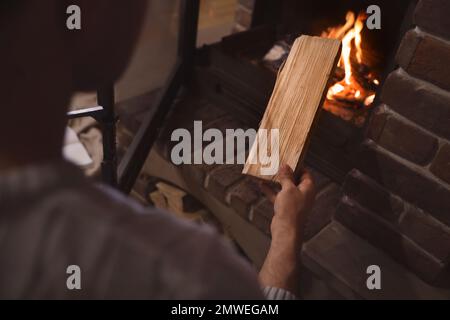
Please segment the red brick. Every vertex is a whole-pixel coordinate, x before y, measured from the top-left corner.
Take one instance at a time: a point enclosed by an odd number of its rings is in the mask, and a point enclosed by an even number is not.
[[[444,41],[419,31],[415,29],[408,32],[403,39],[397,54],[397,60],[401,67],[410,74],[435,84],[440,87],[446,90],[450,90],[450,42]]]
[[[315,185],[315,189],[317,193],[318,193],[331,183],[331,181],[329,178],[318,171],[310,167],[306,167],[306,170],[311,174]]]
[[[401,70],[397,70],[388,77],[384,85],[382,93],[382,100],[392,109],[414,122],[442,137],[450,140],[450,127],[448,124],[450,121],[450,94],[442,90],[435,86],[419,80],[414,79]]]
[[[316,198],[315,204],[308,216],[305,225],[304,236],[304,240],[307,241],[311,239],[330,223],[334,214],[339,200],[341,196],[340,188],[336,184],[332,184],[320,193],[318,195]]]
[[[423,248],[441,261],[448,262],[450,257],[450,229],[442,224],[441,223],[422,211],[412,206],[408,206],[405,214],[399,223],[399,227],[402,233],[411,239]]]
[[[378,184],[416,206],[430,213],[445,224],[450,225],[450,189],[435,179],[423,169],[408,163],[399,159],[375,144],[374,142],[369,140],[364,143],[356,159],[358,169],[375,180]]]
[[[371,115],[366,136],[375,141],[379,139],[386,123],[387,117],[388,119],[388,113],[384,111],[386,110],[386,105],[382,105],[375,108]]]
[[[400,233],[390,224],[379,218],[373,213],[357,204],[348,197],[344,197],[338,207],[335,218],[341,223],[360,236],[368,241],[373,245],[383,250],[398,262],[406,266],[424,280],[430,283],[435,284],[440,283],[442,275],[445,273],[445,265],[441,263],[423,250],[412,241]]]
[[[174,130],[179,129],[186,129],[193,135],[194,125],[194,121],[202,121],[203,129],[205,130],[210,127],[212,123],[219,121],[227,121],[228,117],[226,111],[219,107],[210,104],[205,100],[196,96],[190,95],[178,101],[175,105],[170,117],[162,130],[157,142],[159,149],[163,151],[163,155],[168,159],[170,158],[173,147],[179,143],[175,141],[171,141],[171,137]],[[194,152],[193,143],[193,138],[191,144],[191,152]]]
[[[231,186],[244,178],[242,174],[242,166],[238,165],[223,165],[214,170],[210,173],[205,184],[206,189],[215,197],[223,202],[226,202],[227,189],[231,187]]]
[[[450,144],[446,143],[440,148],[440,149],[430,168],[431,172],[438,177],[443,180],[450,184]]]
[[[450,296],[449,290],[443,290],[427,284],[414,275],[404,267],[396,262],[380,249],[368,243],[339,223],[334,221],[315,237],[304,245],[302,255],[302,261],[304,265],[327,284],[347,299],[388,300],[448,300]],[[367,277],[367,267],[374,264],[380,266],[382,273],[382,290],[369,290],[366,285]]]
[[[274,213],[274,206],[268,199],[264,197],[258,203],[254,205],[253,211],[255,215],[260,215],[264,217],[269,220],[273,219]]]
[[[414,22],[422,29],[439,36],[445,37],[450,40],[450,1],[446,0],[421,0],[416,7]]]
[[[403,201],[391,194],[391,193],[364,174],[357,170],[352,170],[347,176],[343,186],[343,193],[365,207],[389,221],[395,222],[399,219],[400,215],[404,210]]]
[[[250,218],[249,217],[249,212],[252,204],[256,202],[261,195],[257,183],[254,179],[250,178],[246,178],[235,186],[229,191],[228,197],[230,201],[230,206],[241,216],[246,219]]]
[[[377,135],[370,135],[370,138],[377,142],[380,145],[390,151],[408,160],[421,165],[425,165],[429,163],[435,154],[438,148],[438,142],[437,138],[429,134],[413,123],[405,121],[398,116],[389,111],[388,107],[383,107],[375,113],[374,118],[382,117],[383,120],[374,120],[377,122],[385,121],[383,127]]]
[[[366,208],[370,211],[388,220],[394,226],[398,227],[401,232],[427,251],[442,261],[446,261],[450,252],[450,229],[421,210],[407,203],[396,197],[391,194],[368,177],[358,171],[354,170],[348,175],[343,187],[343,193],[354,201],[360,206]]]
[[[273,205],[269,202],[264,199],[261,201],[252,208],[249,215],[249,219],[252,224],[260,230],[266,234],[270,236],[271,234],[271,224],[273,216]],[[272,211],[272,215],[270,214]]]
[[[217,165],[208,165],[204,164],[198,165],[190,164],[192,165],[182,165],[181,168],[181,172],[183,176],[187,179],[191,179],[192,180],[199,185],[204,186],[206,177],[207,177],[210,172],[217,168]]]

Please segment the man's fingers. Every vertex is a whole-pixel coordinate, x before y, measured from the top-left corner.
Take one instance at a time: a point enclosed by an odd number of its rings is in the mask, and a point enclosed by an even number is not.
[[[295,183],[294,174],[291,168],[287,165],[283,165],[280,169],[278,177],[278,181],[281,185],[283,189],[288,187],[295,186]]]
[[[314,194],[314,187],[315,189],[314,182],[312,176],[309,172],[305,170],[302,175],[300,181],[298,188],[305,196],[312,195]]]
[[[274,203],[276,198],[276,194],[274,190],[267,185],[263,183],[261,183],[260,186],[261,191],[263,192],[270,202]]]

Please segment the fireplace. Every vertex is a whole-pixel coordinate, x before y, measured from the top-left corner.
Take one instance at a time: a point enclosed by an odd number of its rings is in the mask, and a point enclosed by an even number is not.
[[[341,189],[343,194],[330,225],[307,244],[304,252],[305,264],[327,279],[330,273],[347,280],[346,286],[350,285],[352,293],[340,287],[347,294],[372,298],[419,297],[448,298],[448,291],[433,290],[421,281],[439,287],[449,288],[450,228],[449,173],[450,81],[449,60],[450,56],[449,33],[450,27],[445,16],[450,13],[449,1],[435,0],[422,0],[409,2],[379,1],[387,27],[371,34],[375,37],[367,41],[382,57],[377,72],[381,76],[379,88],[372,109],[368,115],[369,120],[362,131],[353,130],[339,122],[343,134],[339,133],[336,122],[326,112],[310,149],[310,163],[330,177],[339,178],[334,174],[344,167],[338,162],[346,157],[353,169],[347,174]],[[334,1],[325,7],[321,1],[292,1],[291,5],[282,10],[283,32],[290,33],[294,30],[304,30],[315,35],[340,22],[329,23],[349,10],[360,13],[361,8],[352,1]],[[392,296],[370,292],[355,279],[355,273],[362,272],[363,260],[379,261],[383,268],[393,271],[397,278],[389,279]],[[328,126],[333,128],[332,132],[340,137],[341,145],[328,141],[324,132]],[[353,244],[358,241],[354,233],[384,253],[371,252],[371,247]],[[321,147],[327,143],[334,147],[331,152],[339,157],[328,156]],[[405,267],[403,271],[386,259],[385,255]],[[420,293],[412,294],[407,290],[416,285]],[[341,261],[352,260],[360,269]],[[352,255],[345,253],[342,247],[352,251]],[[363,1],[357,1],[363,7],[369,5]],[[410,271],[413,275],[405,278]]]
[[[204,47],[198,56],[202,76],[197,78],[210,99],[219,103],[224,103],[241,118],[246,119],[250,125],[256,127],[261,118],[272,90],[278,70],[289,52],[290,46],[297,36],[304,34],[339,38],[345,42],[342,57],[324,106],[325,112],[322,112],[318,127],[313,137],[307,162],[336,181],[342,182],[349,171],[354,168],[353,159],[349,155],[361,141],[372,109],[379,103],[378,94],[387,74],[393,70],[395,50],[407,25],[411,23],[411,1],[354,1],[350,0],[336,1],[286,1],[277,1],[277,5],[269,1],[261,1],[254,3],[255,14],[262,13],[253,17],[254,25],[249,30],[226,37],[218,44]],[[372,31],[362,27],[367,7],[375,4],[381,8],[383,24],[381,30]],[[356,47],[358,37],[361,43]],[[249,1],[243,1],[247,6]]]
[[[337,26],[344,25],[351,11],[357,17],[368,5],[377,4],[381,8],[383,25],[381,30],[362,32],[364,53],[371,53],[372,89],[376,95],[372,105],[362,107],[363,119],[359,120],[353,115],[348,118],[326,106],[312,140],[306,163],[339,185],[342,196],[330,224],[306,244],[303,256],[306,265],[323,279],[328,279],[330,273],[351,283],[356,276],[346,271],[365,272],[363,263],[369,251],[388,272],[414,274],[406,280],[401,275],[389,285],[392,295],[374,294],[355,282],[352,291],[361,297],[418,297],[408,291],[408,286],[417,285],[430,297],[438,292],[428,286],[448,287],[450,248],[450,218],[448,162],[449,158],[448,130],[450,126],[448,62],[449,57],[448,30],[443,14],[449,14],[450,6],[443,0],[400,1],[279,1],[279,6],[263,1],[255,3],[254,25],[248,30],[229,36],[215,46],[202,49],[199,61],[208,61],[207,68],[200,71],[208,81],[201,82],[211,100],[221,103],[256,126],[262,115],[280,64],[270,67],[262,59],[278,41],[288,44],[301,33],[326,36]],[[340,259],[356,260],[353,265],[342,266]],[[342,250],[342,246],[354,251],[355,258]],[[259,205],[252,214],[265,214]],[[359,245],[360,238],[368,242],[368,246]],[[397,268],[395,263],[400,263],[405,269]],[[361,105],[349,109],[359,111]]]
[[[352,29],[356,32],[358,19],[368,6],[376,4],[382,9],[382,30],[361,32],[363,63],[357,63],[356,34],[351,37],[350,67],[362,89],[352,87],[349,99],[347,89],[339,87],[346,78],[344,61],[328,99],[313,135],[305,163],[314,172],[319,190],[317,204],[311,216],[302,257],[311,281],[320,283],[338,296],[346,298],[449,298],[450,242],[450,26],[446,17],[450,15],[450,3],[446,0],[358,1],[354,0],[328,1],[263,1],[240,0],[240,6],[253,13],[246,31],[239,22],[238,32],[223,39],[218,43],[198,48],[195,57],[195,68],[186,88],[173,107],[171,116],[158,141],[159,157],[154,152],[148,167],[151,174],[162,175],[164,159],[168,160],[171,148],[170,135],[176,127],[192,130],[193,120],[203,120],[206,126],[220,129],[258,127],[274,85],[280,61],[269,62],[264,59],[276,43],[289,49],[289,43],[300,34],[330,36],[348,22],[354,20],[342,34],[343,39]],[[264,257],[273,212],[271,206],[260,194],[252,179],[241,176],[242,166],[189,165],[169,169],[177,172],[163,177],[190,191],[213,211],[220,212],[220,220],[228,226],[243,249],[257,266]],[[366,288],[367,268],[371,265],[379,265],[386,276],[382,291],[371,291]]]
[[[311,22],[310,32],[315,35],[326,38],[337,39],[341,41],[343,46],[340,61],[332,79],[332,83],[327,95],[323,108],[329,112],[349,122],[358,127],[363,127],[366,122],[369,111],[374,105],[375,94],[380,84],[381,73],[386,66],[388,54],[385,43],[379,41],[372,33],[373,31],[365,27],[368,16],[363,7],[341,4],[336,12],[341,13],[343,8],[348,8],[339,23],[335,25],[335,16],[321,16]],[[265,65],[276,73],[284,62],[291,48],[292,42],[299,33],[298,31],[291,34],[282,36],[283,39],[278,41],[266,55],[263,59]],[[397,34],[396,28],[391,28],[390,32]],[[318,26],[327,25],[320,30]],[[358,12],[355,10],[363,10]]]

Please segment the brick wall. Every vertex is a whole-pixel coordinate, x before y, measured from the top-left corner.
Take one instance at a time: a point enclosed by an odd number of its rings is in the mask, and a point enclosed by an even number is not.
[[[406,33],[397,52],[398,69],[390,74],[383,87],[381,99],[383,103],[374,111],[367,132],[366,140],[362,145],[357,157],[358,169],[350,173],[343,187],[344,195],[337,210],[336,219],[407,267],[427,282],[440,286],[449,284],[450,242],[450,21],[450,0],[420,0],[414,14],[415,28]]]

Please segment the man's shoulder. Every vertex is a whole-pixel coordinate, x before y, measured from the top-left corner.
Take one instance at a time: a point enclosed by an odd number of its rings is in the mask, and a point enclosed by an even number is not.
[[[254,273],[244,261],[238,257],[229,244],[211,228],[207,226],[200,226],[180,219],[167,212],[161,210],[145,208],[137,202],[112,189],[103,186],[94,188],[90,195],[97,200],[95,204],[98,209],[97,219],[109,219],[110,231],[115,239],[114,249],[117,263],[123,270],[116,269],[112,278],[125,277],[138,282],[137,286],[144,288],[153,288],[152,292],[157,293],[159,297],[196,298],[211,296],[221,298],[232,297],[233,295],[245,297],[258,297],[257,281]],[[247,289],[236,290],[242,283],[247,284]],[[104,214],[111,218],[103,218]],[[120,292],[118,297],[124,293]]]
[[[64,196],[58,195],[59,198],[72,205],[67,207],[70,216],[89,223],[96,221],[111,229],[111,231],[123,237],[128,236],[134,241],[149,242],[154,245],[164,246],[166,242],[183,245],[187,240],[181,240],[179,235],[186,235],[186,238],[217,238],[215,232],[210,227],[202,227],[180,219],[168,212],[152,207],[145,207],[140,203],[134,199],[116,190],[104,185],[90,185],[83,188],[68,190]]]

